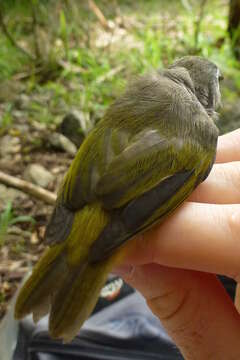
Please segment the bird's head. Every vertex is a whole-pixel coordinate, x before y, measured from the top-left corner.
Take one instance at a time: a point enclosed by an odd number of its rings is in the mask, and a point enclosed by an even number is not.
[[[221,104],[221,96],[220,92],[219,83],[223,78],[223,77],[218,67],[212,62],[202,57],[196,56],[186,56],[175,61],[169,68],[171,69],[179,67],[184,68],[187,70],[191,78],[194,88],[195,95],[211,117],[215,118],[216,111]]]

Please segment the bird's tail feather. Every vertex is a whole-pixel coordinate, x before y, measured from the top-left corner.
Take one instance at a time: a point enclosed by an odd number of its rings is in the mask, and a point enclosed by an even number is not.
[[[64,279],[64,275],[66,274],[67,267],[66,260],[62,252],[63,248],[63,244],[60,244],[46,250],[44,254],[35,267],[32,274],[27,280],[19,293],[15,307],[15,318],[20,319],[33,312],[34,321],[36,321],[47,313],[49,309],[51,299],[50,298],[52,292],[51,290],[57,291],[57,288]]]
[[[55,338],[61,338],[66,342],[70,341],[75,336],[85,320],[89,317],[97,301],[99,293],[107,278],[108,273],[111,269],[112,263],[112,258],[96,264],[92,264],[84,263],[78,268],[72,270],[67,279],[62,285],[60,289],[53,298],[50,316],[49,329],[51,336]]]
[[[88,262],[88,249],[103,229],[108,220],[108,215],[102,210],[100,206],[93,205],[89,205],[76,214],[70,235],[63,243],[57,244],[48,248],[34,269],[32,274],[21,290],[16,303],[15,312],[15,317],[19,319],[33,312],[33,318],[36,322],[41,317],[50,311],[49,327],[50,335],[55,338],[61,338],[65,341],[70,341],[77,333],[80,327],[90,314],[96,304],[99,292],[104,284],[108,273],[113,265],[113,257],[94,264]]]

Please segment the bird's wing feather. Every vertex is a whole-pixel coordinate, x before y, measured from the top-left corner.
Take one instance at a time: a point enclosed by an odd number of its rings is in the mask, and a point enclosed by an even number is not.
[[[148,143],[144,137],[139,138],[137,142],[125,149],[123,153],[113,160],[108,169],[100,180],[97,187],[97,192],[105,208],[113,211],[113,216],[91,248],[89,254],[89,259],[93,262],[99,261],[110,255],[112,251],[134,235],[146,229],[156,222],[162,219],[180,205],[193,190],[198,183],[202,181],[212,165],[212,154],[208,155],[200,145],[186,139],[184,143],[180,138],[163,139],[158,132],[159,138],[159,142],[149,141]]]
[[[186,198],[194,188],[196,178],[194,175],[194,168],[192,171],[188,170],[182,171],[163,180],[157,185],[137,198],[129,202],[126,206],[121,208],[117,213],[115,213],[100,235],[93,244],[89,252],[89,260],[94,263],[102,260],[109,256],[112,252],[115,249],[124,243],[130,238],[148,228],[156,222],[164,218],[186,199]]]
[[[104,209],[111,212],[116,209],[121,209],[121,222],[117,226],[115,220],[110,223],[108,227],[107,234],[112,238],[119,231],[119,227],[124,222],[124,232],[133,233],[137,232],[141,222],[144,223],[156,209],[160,207],[164,208],[163,204],[170,198],[182,187],[189,178],[193,179],[193,173],[196,168],[200,178],[206,166],[204,160],[204,152],[199,145],[191,141],[184,140],[179,137],[167,137],[163,135],[159,129],[149,128],[139,133],[129,141],[118,155],[113,156],[111,160],[97,176],[99,179],[91,190],[94,194],[90,194],[96,201],[100,201]],[[51,244],[64,241],[71,229],[74,213],[68,206],[68,202],[64,202],[62,194],[70,193],[68,188],[71,183],[72,172],[68,172],[55,210],[46,231],[46,243]],[[72,203],[78,202],[77,197],[71,196],[68,201]],[[88,171],[89,177],[85,181],[90,183],[92,171]],[[107,247],[104,240],[96,242]],[[81,190],[81,178],[79,182],[75,183]],[[77,174],[77,178],[81,177],[81,172]],[[192,181],[197,183],[197,177]],[[200,166],[204,167],[201,172]],[[108,151],[105,147],[103,150]]]
[[[177,173],[192,171],[195,166],[199,166],[202,153],[193,149],[197,147],[201,150],[199,145],[194,143],[193,141],[188,143],[179,137],[167,137],[161,134],[160,130],[156,129],[150,129],[138,135],[136,139],[129,144],[119,155],[114,158],[99,180],[96,186],[96,195],[102,201],[104,208],[109,210],[120,208],[157,186],[163,181],[171,177]]]

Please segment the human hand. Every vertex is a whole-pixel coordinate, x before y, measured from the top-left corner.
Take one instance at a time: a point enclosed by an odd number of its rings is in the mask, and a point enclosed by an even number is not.
[[[142,293],[152,311],[161,321],[167,331],[180,349],[185,359],[194,360],[219,359],[240,359],[240,316],[222,285],[214,274],[223,274],[240,282],[240,129],[219,138],[216,163],[206,181],[200,185],[183,205],[162,224],[133,239],[126,245],[124,265],[118,268],[117,272],[131,285]]]

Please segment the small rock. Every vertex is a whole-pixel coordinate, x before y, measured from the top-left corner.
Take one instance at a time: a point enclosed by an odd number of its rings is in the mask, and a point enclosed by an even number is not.
[[[20,137],[21,134],[19,130],[15,127],[11,127],[8,131],[8,134],[12,137],[16,137],[16,138]]]
[[[35,121],[32,121],[32,125],[36,130],[41,131],[45,130],[47,129],[47,125],[44,123],[39,122]]]
[[[9,260],[9,247],[7,246],[2,246],[1,249],[1,262]]]
[[[12,113],[12,115],[14,118],[21,119],[23,118],[23,112],[19,110],[13,110]]]
[[[31,239],[32,233],[30,231],[24,230],[19,227],[15,225],[11,225],[11,227],[9,227],[7,233],[11,235],[17,235],[19,237],[26,239]]]
[[[65,151],[71,155],[73,156],[76,154],[77,150],[77,148],[75,144],[65,136],[61,134],[57,133],[53,133],[50,137],[49,140],[52,145],[53,146],[58,149],[64,150]]]
[[[3,158],[6,155],[14,154],[20,151],[21,149],[20,139],[18,137],[14,137],[7,135],[6,135],[0,139],[0,154]]]
[[[16,162],[16,163],[21,161],[21,159],[22,159],[20,154],[18,153],[16,153],[13,158],[13,161]]]
[[[21,93],[15,101],[15,106],[16,108],[21,110],[26,109],[28,109],[30,104],[30,97],[27,95],[23,93],[22,95]]]
[[[83,113],[83,112],[77,110],[73,110],[73,111],[66,115],[63,119],[61,123],[58,128],[58,131],[69,139],[78,147],[80,146],[83,141],[85,137],[92,128],[92,124],[90,120],[88,115]]]
[[[35,245],[39,243],[39,239],[37,233],[35,232],[33,232],[31,236],[30,243],[31,241],[31,244]]]
[[[28,125],[26,124],[21,124],[17,123],[16,125],[15,123],[15,126],[21,134],[27,134],[30,130]]]
[[[10,202],[14,202],[14,200],[18,198],[22,200],[23,201],[27,201],[25,200],[29,197],[26,194],[16,189],[6,187],[5,185],[1,184],[0,185],[0,205],[1,203],[0,210],[2,211],[7,203]]]
[[[40,226],[38,229],[38,234],[41,240],[42,238],[43,240],[45,233],[46,227],[44,226]]]
[[[22,229],[17,226],[11,225],[13,226],[9,227],[8,232],[9,234],[16,235],[22,235],[23,231]]]
[[[52,169],[52,173],[55,175],[60,174],[66,172],[66,167],[62,165],[61,166],[57,166]]]
[[[24,172],[24,178],[29,181],[34,183],[35,184],[45,188],[54,180],[54,176],[46,169],[43,166],[39,164],[31,164],[29,165],[28,165]]]
[[[11,288],[9,283],[6,281],[4,281],[2,285],[2,288],[4,292],[6,292],[10,291]]]

